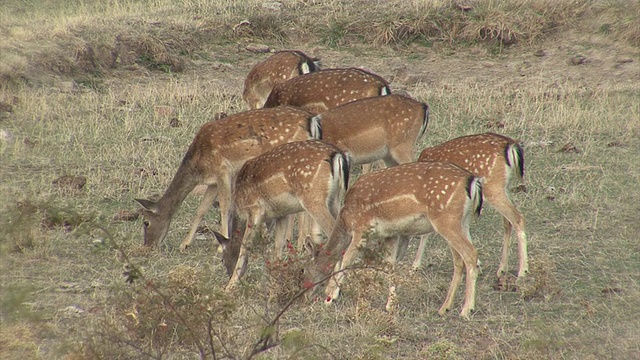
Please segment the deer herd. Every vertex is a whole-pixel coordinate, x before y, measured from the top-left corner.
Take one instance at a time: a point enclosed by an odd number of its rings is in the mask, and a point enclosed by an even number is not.
[[[280,51],[254,66],[245,79],[243,97],[249,110],[204,124],[195,136],[164,195],[157,201],[135,199],[142,206],[145,246],[158,245],[166,236],[172,219],[187,196],[197,185],[206,185],[206,191],[180,248],[184,252],[192,242],[202,218],[218,199],[220,211],[220,229],[214,234],[221,246],[223,263],[230,278],[226,288],[229,292],[236,287],[247,267],[248,247],[267,222],[274,221],[275,257],[284,257],[287,241],[292,241],[294,219],[297,215],[298,233],[297,248],[309,250],[310,258],[304,270],[303,288],[311,290],[324,286],[325,302],[330,303],[337,298],[347,270],[367,243],[375,240],[382,241],[381,257],[393,265],[404,257],[410,237],[422,236],[413,265],[420,268],[427,234],[435,232],[443,236],[451,251],[454,269],[448,292],[439,313],[443,314],[450,309],[464,272],[466,278],[464,302],[460,315],[467,318],[474,309],[476,282],[478,274],[478,254],[469,236],[470,220],[480,214],[484,199],[503,216],[504,238],[498,277],[507,274],[512,228],[517,236],[519,260],[518,278],[528,273],[527,244],[523,216],[510,200],[507,193],[512,180],[521,180],[524,174],[523,148],[520,143],[503,135],[488,133],[463,136],[424,150],[415,157],[429,121],[429,105],[403,95],[392,94],[389,83],[380,76],[358,68],[319,69],[318,61],[299,51]],[[354,165],[363,165],[363,174],[350,184],[350,171]],[[382,162],[385,168],[371,172],[370,164]]]

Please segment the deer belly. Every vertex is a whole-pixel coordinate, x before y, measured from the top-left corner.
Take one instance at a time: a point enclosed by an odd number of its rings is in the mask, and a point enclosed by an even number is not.
[[[401,235],[414,236],[426,234],[432,232],[433,230],[431,223],[425,215],[421,214],[412,215],[403,217],[399,217],[392,220],[384,219],[374,219],[373,223],[372,223],[375,235],[384,238]]]
[[[352,158],[353,164],[357,165],[370,163],[385,158],[389,152],[388,146],[384,132],[380,129],[372,128],[362,132],[357,135],[349,134],[349,138],[344,138],[344,134],[345,129],[332,129],[332,131],[343,131],[339,134],[334,134],[327,132],[326,138],[322,139],[326,141],[334,144],[343,150],[348,152]]]
[[[275,219],[288,215],[297,213],[304,210],[298,198],[292,194],[288,193],[284,193],[276,196],[271,197],[267,200],[263,200],[263,206],[265,210],[265,215],[268,220]]]

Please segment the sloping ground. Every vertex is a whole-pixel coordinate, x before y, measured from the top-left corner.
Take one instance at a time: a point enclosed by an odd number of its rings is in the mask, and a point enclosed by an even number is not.
[[[602,34],[610,41],[638,47],[640,43],[640,31],[637,25],[638,3],[631,1],[580,1],[562,2],[542,0],[522,0],[510,2],[477,1],[473,2],[433,1],[422,4],[399,2],[335,2],[326,5],[296,1],[270,2],[251,1],[223,3],[192,2],[179,5],[168,2],[117,2],[112,6],[106,6],[100,2],[87,2],[78,7],[66,2],[25,3],[17,1],[7,3],[0,13],[2,20],[0,47],[0,78],[8,82],[25,81],[39,83],[54,75],[95,83],[114,70],[131,70],[138,66],[153,70],[178,73],[194,62],[213,60],[227,63],[230,59],[215,50],[217,46],[243,47],[252,42],[277,43],[281,48],[293,44],[347,49],[364,44],[383,45],[406,49],[407,44],[417,44],[421,47],[443,46],[458,48],[476,44],[497,53],[508,47],[528,47],[543,39],[573,29],[587,36]]]

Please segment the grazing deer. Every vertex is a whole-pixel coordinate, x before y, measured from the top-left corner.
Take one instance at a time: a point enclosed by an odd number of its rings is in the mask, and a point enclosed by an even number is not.
[[[243,98],[249,109],[257,109],[262,107],[274,86],[294,77],[319,70],[319,60],[315,58],[311,58],[300,51],[280,51],[275,53],[265,60],[255,65],[250,71],[244,83]]]
[[[230,206],[232,185],[238,172],[246,161],[284,143],[305,140],[311,138],[312,115],[301,109],[286,106],[273,108],[252,110],[231,115],[219,120],[205,123],[197,133],[164,195],[156,202],[140,199],[135,200],[143,207],[144,223],[144,244],[150,246],[160,243],[166,236],[171,220],[185,198],[196,185],[202,184],[207,186],[203,199],[192,222],[190,230],[180,246],[181,251],[191,244],[200,221],[213,204],[217,196],[220,204],[221,218],[221,232],[228,237],[228,225],[229,221],[226,217]]]
[[[469,239],[469,224],[472,214],[479,215],[482,205],[482,179],[450,163],[425,162],[404,164],[363,175],[350,187],[329,239],[305,270],[305,287],[329,278],[325,291],[328,304],[339,296],[339,287],[345,276],[344,270],[353,262],[360,249],[373,237],[385,240],[385,247],[394,250],[386,254],[386,260],[394,263],[398,256],[398,237],[426,234],[435,231],[444,237],[450,247],[453,257],[454,268],[453,277],[445,301],[439,311],[441,315],[450,309],[462,277],[462,272],[466,267],[466,294],[461,316],[468,317],[475,305],[476,280],[478,275],[477,262],[477,252]]]
[[[428,105],[404,96],[392,94],[391,95],[374,97],[362,99],[345,104],[315,116],[314,120],[321,126],[313,128],[321,133],[312,133],[313,137],[335,145],[339,148],[349,153],[352,165],[366,165],[382,159],[387,166],[393,166],[414,161],[415,144],[424,134],[427,128],[429,113]],[[306,235],[303,231],[299,231],[298,242],[297,246],[299,251],[303,247]],[[305,224],[306,218],[298,217],[299,229],[304,228],[300,224]],[[362,172],[369,172],[367,167]]]
[[[326,69],[295,77],[274,86],[263,107],[272,107],[280,105],[289,105],[299,107],[316,114],[329,110],[352,101],[370,97],[381,96],[391,94],[388,82],[379,76],[357,68],[346,68],[342,69]]]
[[[485,201],[490,204],[503,216],[504,236],[501,261],[497,272],[498,278],[508,272],[508,262],[510,247],[512,227],[514,227],[518,241],[519,255],[519,266],[518,277],[524,276],[528,271],[527,242],[525,231],[524,217],[509,199],[507,192],[511,180],[515,179],[522,180],[524,175],[524,155],[522,145],[518,142],[508,137],[493,133],[485,133],[456,138],[437,146],[423,149],[418,161],[424,161],[450,162],[476,175],[484,178],[483,192]],[[420,268],[424,245],[424,239],[420,244],[413,267]]]
[[[286,243],[284,233],[291,214],[306,211],[326,234],[330,234],[338,214],[342,196],[348,185],[349,177],[349,165],[348,156],[336,147],[318,140],[309,140],[284,144],[246,162],[238,174],[235,184],[234,207],[240,220],[245,223],[244,234],[240,240],[234,228],[238,228],[234,222],[231,227],[232,241],[220,234],[215,234],[223,249],[223,262],[230,277],[227,289],[231,289],[237,284],[247,266],[247,247],[256,235],[261,225],[266,221],[275,220],[275,255],[281,259]],[[232,213],[227,217],[232,219]]]
[[[384,96],[367,98],[351,102],[319,114],[314,118],[320,125],[321,134],[314,134],[314,138],[319,138],[348,152],[354,165],[366,164],[381,160],[388,166],[393,166],[414,161],[414,152],[416,143],[426,131],[429,115],[428,105],[401,95]]]

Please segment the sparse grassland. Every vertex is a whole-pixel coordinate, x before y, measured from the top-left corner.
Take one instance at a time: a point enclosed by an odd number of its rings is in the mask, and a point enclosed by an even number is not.
[[[0,9],[0,350],[3,359],[197,358],[324,359],[566,359],[640,359],[640,14],[638,1],[538,0],[500,1],[316,1],[287,0],[277,3],[259,1],[8,1]],[[433,235],[422,271],[356,269],[349,274],[341,301],[328,308],[320,302],[294,301],[301,260],[297,255],[284,262],[271,261],[268,241],[256,245],[243,286],[233,297],[223,293],[226,276],[210,235],[203,231],[185,254],[176,249],[200,200],[198,194],[188,197],[173,223],[165,247],[151,251],[142,248],[142,227],[133,198],[162,194],[199,126],[219,113],[242,112],[241,85],[251,66],[268,55],[248,52],[246,46],[257,42],[278,49],[295,48],[321,57],[325,67],[362,66],[387,78],[393,87],[431,105],[431,120],[421,148],[466,134],[488,131],[500,132],[525,142],[526,186],[511,195],[527,220],[532,274],[516,291],[504,291],[495,280],[503,231],[498,214],[489,207],[470,230],[485,269],[478,282],[477,311],[469,322],[458,318],[461,295],[452,314],[442,317],[436,315],[451,277],[451,256],[443,240]],[[398,282],[398,300],[394,312],[384,312],[389,276]],[[205,217],[205,224],[217,228],[218,214],[216,208]]]

